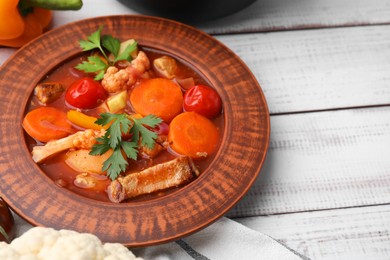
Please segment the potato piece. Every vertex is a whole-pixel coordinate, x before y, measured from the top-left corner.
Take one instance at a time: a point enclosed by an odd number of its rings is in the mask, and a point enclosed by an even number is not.
[[[127,95],[127,91],[125,90],[123,91],[118,93],[114,95],[109,97],[106,101],[109,112],[114,113],[115,113],[125,108],[127,103],[126,103],[128,98]]]
[[[66,155],[65,163],[74,170],[78,172],[85,173],[106,174],[102,170],[103,164],[111,155],[114,152],[111,150],[107,151],[104,155],[96,155],[98,156],[88,154],[91,150],[81,149],[77,150],[69,151]]]

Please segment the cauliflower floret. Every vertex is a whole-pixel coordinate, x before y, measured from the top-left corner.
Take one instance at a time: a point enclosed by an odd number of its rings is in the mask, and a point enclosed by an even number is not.
[[[0,259],[16,259],[20,256],[18,252],[11,247],[6,243],[4,242],[0,242]]]
[[[119,69],[113,66],[110,66],[105,73],[104,77],[102,81],[102,85],[107,92],[112,93],[119,92],[119,91],[127,89],[127,83],[129,79],[129,75],[125,69],[123,69],[119,70]]]
[[[96,130],[88,129],[82,132],[79,132],[80,134],[76,136],[75,137],[73,140],[73,144],[74,148],[79,149],[91,149],[96,142],[96,138],[101,137],[105,134],[105,130],[98,131]]]
[[[150,68],[150,62],[147,56],[144,52],[140,51],[135,59],[131,61],[130,65],[124,69],[119,69],[111,65],[107,70],[101,83],[105,90],[110,93],[115,93],[120,91],[125,90],[129,87],[135,84],[138,78]]]
[[[149,59],[146,54],[142,51],[140,51],[135,59],[131,61],[131,67],[137,71],[139,73],[137,74],[142,74],[147,70],[150,68],[150,63]]]
[[[96,130],[89,129],[77,132],[69,136],[65,137],[61,139],[49,141],[45,145],[41,146],[35,146],[32,151],[32,157],[34,161],[38,163],[53,155],[58,153],[64,151],[71,149],[90,149],[96,142],[95,138],[103,136],[105,134],[105,130]]]
[[[70,259],[75,260],[96,260],[102,259],[107,260],[120,260],[124,259],[129,260],[140,260],[143,258],[137,258],[132,252],[122,245],[118,243],[107,243],[103,244],[97,236],[87,233],[79,233],[75,231],[67,230],[55,230],[51,228],[35,227],[26,232],[20,237],[13,240],[10,244],[0,243],[0,259],[5,260],[32,259],[49,260],[53,259],[64,260]]]

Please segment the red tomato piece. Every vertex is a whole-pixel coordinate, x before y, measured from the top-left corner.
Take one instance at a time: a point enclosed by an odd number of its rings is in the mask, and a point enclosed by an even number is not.
[[[65,97],[67,103],[73,107],[84,109],[88,109],[95,108],[105,100],[107,95],[103,87],[99,82],[94,80],[90,78],[85,77],[78,80],[71,84],[71,85],[67,90]]]
[[[183,107],[185,111],[190,112],[190,111],[195,112],[204,116],[208,118],[213,118],[220,114],[222,109],[222,101],[218,93],[212,88],[207,86],[201,85],[195,85],[185,92],[184,97]]]

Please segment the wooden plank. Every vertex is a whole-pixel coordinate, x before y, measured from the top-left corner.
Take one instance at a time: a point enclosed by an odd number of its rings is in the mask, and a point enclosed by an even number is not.
[[[216,37],[239,55],[252,71],[261,85],[267,99],[271,113],[287,113],[297,111],[305,111],[329,109],[344,107],[367,106],[382,104],[389,104],[390,98],[390,26],[370,26],[364,27],[294,31],[263,34],[256,34],[221,36]]]
[[[333,210],[277,215],[258,217],[234,219],[250,228],[268,235],[274,238],[300,253],[312,259],[321,260],[354,259],[371,259],[380,260],[389,259],[390,251],[390,205],[378,206]]]
[[[280,30],[286,30],[310,28],[338,27],[343,26],[350,26],[374,24],[385,24],[390,22],[390,4],[388,0],[375,0],[371,1],[361,0],[326,0],[322,1],[290,0],[257,0],[253,4],[237,13],[217,20],[197,25],[200,28],[211,34],[220,34],[250,32],[262,32]]]
[[[390,5],[388,0],[374,0],[370,1],[362,0],[325,0],[321,1],[291,0],[257,0],[253,4],[242,10],[232,15],[215,20],[201,23],[193,23],[192,25],[211,34],[221,34],[251,32],[259,32],[279,30],[286,30],[306,28],[316,28],[374,24],[382,24],[390,22]],[[56,12],[53,22],[54,27],[66,23],[95,16],[123,14],[140,14],[135,10],[131,9],[121,2],[117,1],[100,1],[98,5],[94,0],[84,0],[84,5],[82,9],[76,12]]]
[[[312,259],[320,260],[355,259],[377,259],[375,260],[387,259],[390,254],[390,205],[354,208],[287,214],[232,219],[254,230],[267,235],[279,241],[294,250]],[[14,215],[17,227],[16,232],[18,237],[32,227],[18,216]]]
[[[264,167],[259,177],[244,198],[227,214],[231,217],[254,216],[272,214],[339,208],[390,203],[390,107],[373,108],[315,113],[275,116],[271,116],[271,137],[269,150]]]

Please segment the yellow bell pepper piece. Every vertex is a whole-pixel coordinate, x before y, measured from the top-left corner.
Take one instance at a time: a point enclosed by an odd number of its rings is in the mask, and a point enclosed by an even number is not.
[[[90,129],[97,130],[106,129],[110,126],[102,126],[95,123],[97,119],[96,117],[90,116],[87,115],[81,112],[74,110],[69,110],[67,113],[67,119],[73,124],[81,128],[86,129]]]

